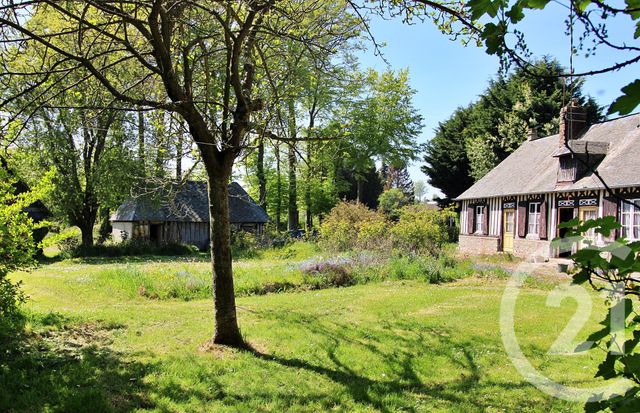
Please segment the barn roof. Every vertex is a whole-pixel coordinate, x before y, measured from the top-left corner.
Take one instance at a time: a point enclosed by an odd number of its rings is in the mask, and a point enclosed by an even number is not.
[[[153,196],[140,196],[129,198],[122,204],[111,218],[111,222],[160,221],[189,222],[209,222],[209,214],[207,188],[206,182],[196,181],[188,181],[180,185],[175,184]],[[231,224],[250,223],[267,223],[269,218],[264,209],[259,206],[238,183],[233,182],[228,185],[229,195],[230,219]]]
[[[559,135],[554,135],[525,142],[503,161],[456,199],[460,200],[515,195],[600,189],[605,188],[597,177],[589,173],[573,183],[557,186]],[[572,143],[575,148],[592,148],[598,152],[606,152],[604,158],[595,169],[610,188],[640,186],[640,169],[638,165],[640,158],[640,113],[623,117],[591,125],[581,136]]]

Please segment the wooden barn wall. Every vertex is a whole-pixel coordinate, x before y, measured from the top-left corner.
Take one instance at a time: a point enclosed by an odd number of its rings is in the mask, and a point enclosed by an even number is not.
[[[197,222],[180,222],[176,223],[178,227],[176,233],[181,239],[177,241],[187,244],[193,244],[204,249],[209,242],[209,226],[207,223]]]

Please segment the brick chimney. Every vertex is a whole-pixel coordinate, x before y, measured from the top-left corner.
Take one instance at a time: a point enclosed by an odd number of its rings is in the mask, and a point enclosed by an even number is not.
[[[568,141],[577,138],[586,125],[586,109],[581,106],[574,97],[569,104],[561,109],[559,123],[559,146],[563,148]]]

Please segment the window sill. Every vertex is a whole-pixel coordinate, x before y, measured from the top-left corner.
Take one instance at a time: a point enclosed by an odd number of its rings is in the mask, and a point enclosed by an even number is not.
[[[540,240],[539,234],[527,234],[525,238],[525,239],[530,240]]]

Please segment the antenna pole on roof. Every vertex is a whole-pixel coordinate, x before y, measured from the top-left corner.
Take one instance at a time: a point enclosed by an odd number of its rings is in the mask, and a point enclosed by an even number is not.
[[[573,0],[569,0],[570,5],[569,10],[569,19],[568,23],[569,25],[570,43],[569,66],[569,99],[566,99],[567,86],[563,87],[563,105],[573,105],[574,89],[574,80],[573,82],[574,66],[573,60],[574,54],[574,34],[573,30],[574,14],[574,5]],[[568,123],[568,129],[569,134],[567,142],[573,138],[573,117],[569,112],[568,119],[564,120]]]

